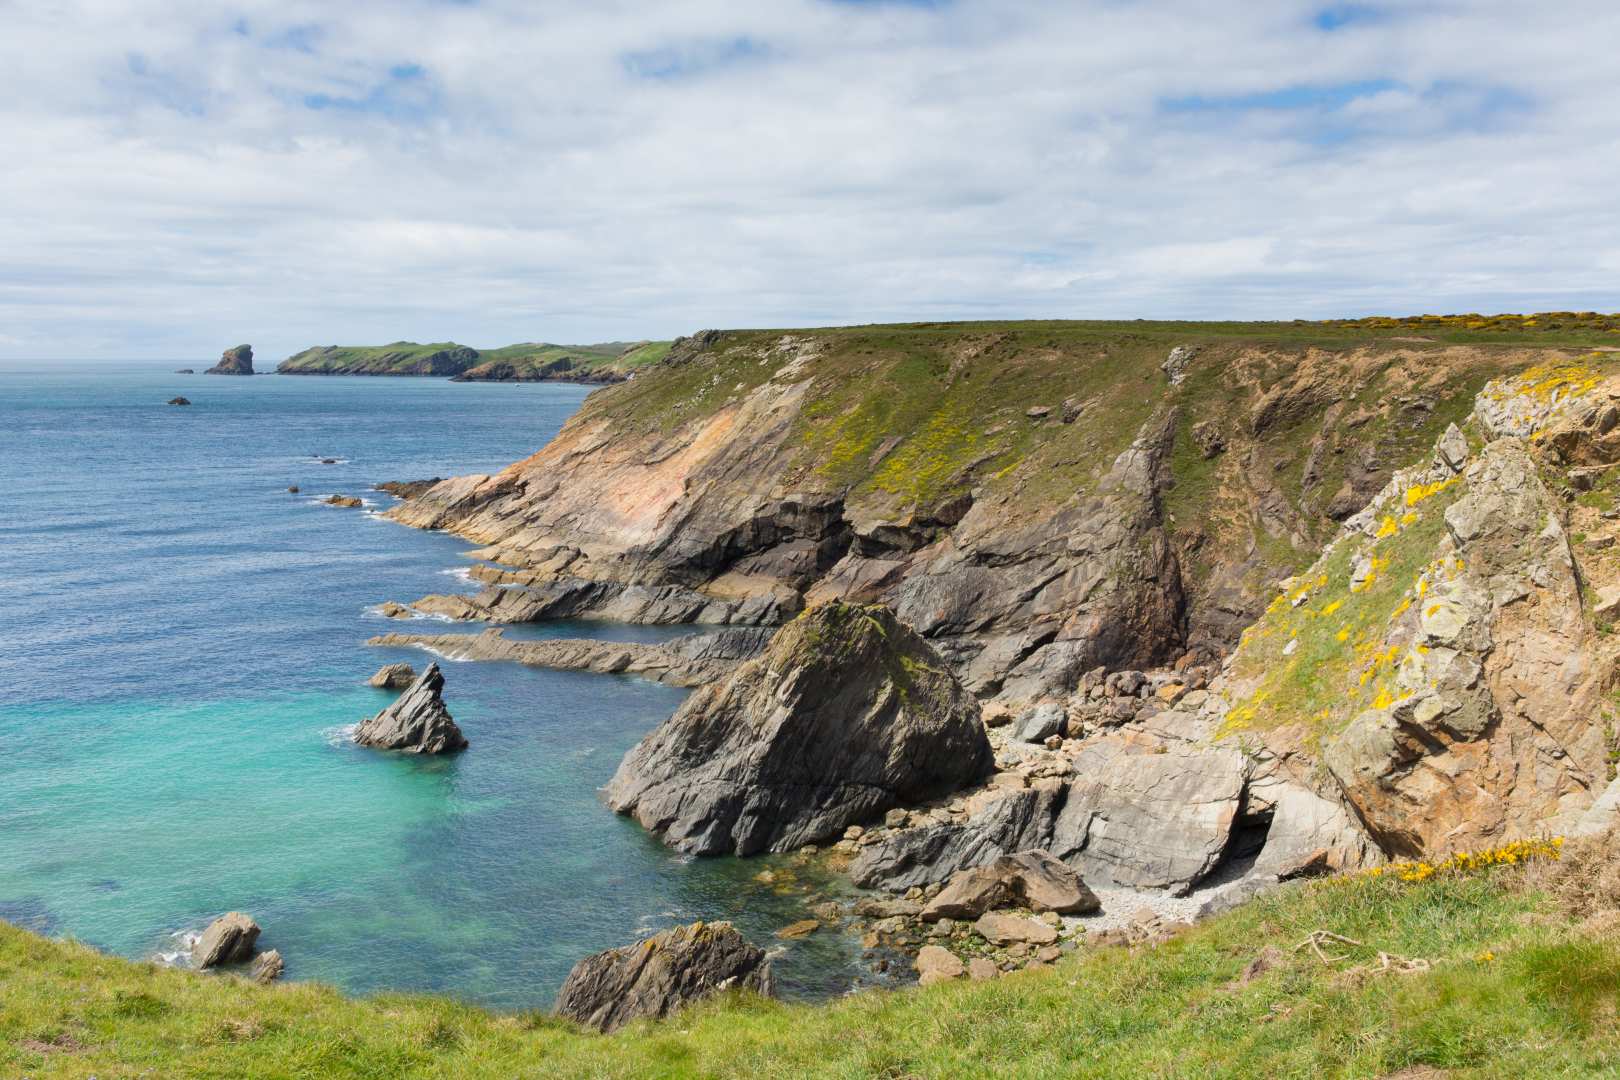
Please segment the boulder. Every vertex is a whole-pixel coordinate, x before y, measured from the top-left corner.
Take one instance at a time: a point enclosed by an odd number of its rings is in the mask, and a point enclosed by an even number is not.
[[[631,945],[595,954],[576,963],[558,994],[556,1010],[560,1015],[608,1033],[637,1018],[664,1018],[686,1004],[732,988],[751,990],[765,996],[772,996],[771,968],[764,951],[748,943],[729,923],[699,923],[678,927]]]
[[[1226,848],[1241,806],[1248,769],[1244,756],[1234,749],[1201,747],[1179,742],[1148,742],[1121,735],[1102,738],[1087,744],[1075,758],[1076,779],[1053,826],[1049,850],[1062,861],[1080,869],[1087,876],[1135,888],[1166,888],[1182,896],[1216,867]]]
[[[322,500],[323,504],[345,508],[359,508],[363,506],[363,501],[357,497],[332,494]]]
[[[206,370],[205,374],[240,375],[254,375],[252,345],[239,345],[224,352],[219,362],[214,366]]]
[[[255,958],[250,971],[251,977],[262,983],[272,982],[281,976],[285,966],[281,954],[276,950],[269,950],[259,955]]]
[[[1000,972],[995,963],[987,957],[974,957],[967,963],[967,971],[970,978],[976,981],[990,980],[998,977]]]
[[[776,931],[776,936],[786,940],[796,940],[804,938],[818,931],[821,925],[820,920],[815,918],[811,918],[792,923]]]
[[[166,404],[173,406],[188,406],[192,403],[188,399],[182,396],[177,396],[168,400]]]
[[[919,975],[919,985],[926,986],[938,982],[958,979],[967,973],[967,967],[961,959],[947,949],[937,945],[924,945],[915,959],[915,967]]]
[[[973,925],[974,930],[993,944],[1002,945],[1021,943],[1032,945],[1047,945],[1055,943],[1058,938],[1057,930],[1048,924],[1025,917],[1003,912],[988,912],[977,919]]]
[[[1034,850],[998,858],[987,866],[959,871],[923,909],[921,919],[931,922],[943,918],[972,919],[997,908],[1022,907],[1038,912],[1050,911],[1065,914],[1088,914],[1100,910],[1100,902],[1076,872],[1044,851]]]
[[[255,944],[262,930],[251,917],[239,912],[230,912],[213,921],[204,931],[192,949],[192,960],[198,968],[209,968],[221,965],[245,962],[252,956]]]
[[[432,663],[414,683],[392,704],[358,726],[353,737],[359,745],[424,754],[442,754],[466,749],[468,743],[442,701],[444,680],[437,663]]]
[[[838,837],[850,825],[882,815],[888,808],[938,798],[985,776],[993,767],[993,755],[979,716],[979,705],[931,647],[887,609],[833,602],[806,611],[775,634],[763,654],[739,666],[727,680],[698,689],[674,715],[629,752],[606,789],[607,802],[617,812],[630,813],[672,847],[698,854],[779,852]]]
[[[1038,787],[1015,789],[983,804],[963,822],[949,821],[911,829],[894,831],[861,850],[848,871],[857,886],[897,892],[945,881],[959,870],[988,864],[1000,856],[1013,852],[1047,847],[1051,837],[1054,816],[1061,801],[1062,786],[1046,784]]]
[[[1066,713],[1063,706],[1053,703],[1045,703],[1034,706],[1022,713],[1015,722],[1012,736],[1020,742],[1037,744],[1044,743],[1049,737],[1063,734],[1066,724]]]
[[[404,663],[396,663],[382,666],[368,681],[369,686],[384,689],[406,689],[417,679],[417,674],[410,664]]]

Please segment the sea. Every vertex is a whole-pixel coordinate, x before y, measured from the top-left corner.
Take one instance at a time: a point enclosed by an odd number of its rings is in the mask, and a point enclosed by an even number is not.
[[[132,958],[184,965],[189,940],[226,910],[250,912],[295,977],[363,994],[389,990],[439,992],[502,1010],[546,1009],[577,959],[683,922],[726,919],[771,952],[783,995],[814,1000],[845,992],[868,976],[852,935],[829,928],[793,943],[773,936],[836,886],[788,859],[691,858],[674,853],[602,804],[597,793],[630,747],[681,704],[685,691],[632,677],[540,670],[504,662],[444,662],[447,705],[472,745],[455,757],[425,758],[357,748],[348,734],[393,697],[365,683],[381,664],[432,660],[419,650],[366,647],[366,638],[390,630],[478,632],[481,625],[383,619],[378,604],[467,589],[468,542],[397,525],[379,516],[392,502],[374,483],[494,471],[543,447],[591,392],[570,384],[462,384],[419,378],[182,375],[175,362],[0,362],[0,919]],[[659,640],[684,631],[589,621],[508,628],[510,636]],[[361,496],[362,510],[323,505],[328,494]]]

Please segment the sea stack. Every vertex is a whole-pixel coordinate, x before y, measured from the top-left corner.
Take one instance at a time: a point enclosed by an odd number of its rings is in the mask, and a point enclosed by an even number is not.
[[[468,743],[442,701],[444,679],[437,664],[432,662],[419,678],[392,704],[358,726],[354,738],[359,745],[422,754],[445,754],[465,749]]]
[[[213,367],[206,370],[204,374],[239,375],[254,375],[252,346],[244,344],[227,350],[223,353],[220,361]]]
[[[896,806],[913,805],[948,794],[989,774],[994,757],[980,718],[979,704],[930,645],[885,607],[832,602],[809,610],[777,632],[762,655],[740,666],[728,680],[698,689],[673,716],[629,752],[605,792],[612,809],[630,814],[674,848],[697,854],[755,854],[825,841]]]

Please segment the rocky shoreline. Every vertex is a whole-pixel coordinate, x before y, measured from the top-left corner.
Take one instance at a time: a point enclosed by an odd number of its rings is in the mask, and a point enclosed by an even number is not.
[[[852,903],[812,902],[815,918],[781,929],[786,941],[830,927],[857,934],[874,969],[902,967],[931,982],[1044,965],[1081,946],[1163,941],[1193,921],[1290,882],[1612,816],[1614,738],[1591,720],[1617,655],[1581,595],[1620,596],[1620,566],[1601,554],[1620,541],[1620,507],[1587,497],[1620,461],[1620,378],[1565,360],[1486,383],[1463,422],[1444,425],[1418,463],[1388,473],[1306,567],[1271,585],[1271,598],[1227,647],[1190,626],[1179,561],[1165,534],[1178,406],[1152,412],[1090,490],[1029,526],[972,518],[983,497],[907,526],[926,535],[849,531],[849,499],[760,493],[748,478],[780,464],[782,424],[812,343],[784,337],[781,370],[736,405],[728,438],[673,474],[664,465],[696,450],[669,435],[646,457],[581,420],[538,456],[498,476],[455,478],[415,492],[389,516],[416,527],[449,528],[482,544],[478,594],[419,600],[416,611],[489,624],[588,616],[645,622],[742,624],[652,647],[596,642],[509,642],[494,628],[475,635],[382,635],[373,644],[411,644],[486,659],[639,674],[699,689],[625,757],[604,798],[669,845],[694,854],[797,852],[867,892]],[[1251,417],[1251,433],[1325,405],[1303,387],[1296,402],[1265,396]],[[1194,383],[1207,352],[1175,349],[1163,367],[1173,394]],[[1203,461],[1231,451],[1236,434],[1195,426],[1190,437]],[[754,515],[728,531],[709,515],[742,492]],[[706,335],[672,350],[675,364],[698,363],[722,342]],[[1027,409],[1030,422],[1079,423],[1081,406]],[[612,493],[649,494],[658,518]],[[962,562],[970,537],[984,558]]]

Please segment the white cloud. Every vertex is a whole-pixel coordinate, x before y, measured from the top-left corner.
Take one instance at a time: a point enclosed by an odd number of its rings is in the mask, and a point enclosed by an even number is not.
[[[244,338],[271,360],[311,343],[453,338],[475,344],[671,335],[710,325],[794,325],[937,317],[1315,317],[1371,311],[1620,307],[1610,277],[1620,235],[1611,193],[1620,153],[1610,130],[1620,97],[1601,67],[1568,62],[1568,26],[1590,41],[1616,39],[1620,9],[1590,0],[1569,0],[1555,25],[1502,0],[1412,2],[1325,33],[1313,19],[1327,5],[1269,0],[1211,8],[1188,0],[851,4],[804,0],[744,5],[712,0],[451,3],[435,0],[168,5],[155,0],[17,0],[0,6],[0,207],[0,355],[205,357]]]

